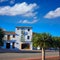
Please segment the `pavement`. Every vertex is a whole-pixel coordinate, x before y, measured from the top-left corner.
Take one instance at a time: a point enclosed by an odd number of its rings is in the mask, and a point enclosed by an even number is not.
[[[41,60],[41,51],[35,51],[37,50],[33,51],[18,51],[20,52],[15,51],[13,52],[14,51],[9,52],[9,50],[5,52],[3,49],[4,53],[3,51],[2,53],[0,49],[0,60]],[[55,59],[52,59],[55,60],[56,59],[56,60],[58,60],[56,58],[58,58],[59,54],[59,52],[57,51],[46,51],[46,58],[49,58],[51,60],[50,58],[53,57],[55,58]]]

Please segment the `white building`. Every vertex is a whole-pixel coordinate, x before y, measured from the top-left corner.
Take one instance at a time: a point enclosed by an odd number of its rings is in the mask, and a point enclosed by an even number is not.
[[[31,43],[32,37],[32,27],[16,27],[15,32],[5,32],[5,35],[3,39],[4,39],[4,44],[3,48],[9,49],[13,49],[16,50],[14,49],[25,50],[32,50],[32,41]]]

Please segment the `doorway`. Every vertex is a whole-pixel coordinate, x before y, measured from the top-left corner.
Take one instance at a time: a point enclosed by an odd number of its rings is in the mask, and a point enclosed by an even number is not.
[[[10,43],[6,43],[6,48],[9,49],[10,47]]]
[[[28,43],[25,43],[21,44],[21,49],[30,49],[30,44]]]
[[[15,42],[12,43],[12,47],[14,50],[15,46]]]

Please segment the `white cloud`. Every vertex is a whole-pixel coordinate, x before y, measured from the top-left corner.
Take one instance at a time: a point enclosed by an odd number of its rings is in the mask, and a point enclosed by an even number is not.
[[[0,0],[0,3],[8,1],[9,0]]]
[[[11,6],[0,7],[0,15],[6,15],[13,16],[18,15],[30,17],[31,16],[35,16],[36,14],[35,9],[37,8],[37,4],[36,3],[30,4],[25,3],[27,2],[23,2],[23,3],[13,5],[15,6],[9,7]]]
[[[35,19],[37,19],[36,15],[34,18]]]
[[[0,4],[1,3],[9,1],[11,3],[9,4],[14,4],[15,2],[15,0],[0,0]]]
[[[19,23],[23,23],[32,24],[36,23],[38,20],[29,21],[27,20],[20,20]]]
[[[14,4],[15,2],[15,0],[11,0],[10,3],[10,4]]]
[[[56,10],[48,12],[44,17],[45,18],[53,18],[60,17],[60,7],[56,9]]]
[[[34,12],[28,12],[26,13],[22,16],[30,17],[31,16],[32,17],[36,15],[38,13],[36,12],[32,13]]]

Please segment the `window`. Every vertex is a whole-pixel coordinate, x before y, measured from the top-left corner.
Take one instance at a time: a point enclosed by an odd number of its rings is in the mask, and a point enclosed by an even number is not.
[[[15,35],[13,35],[13,38],[15,38]]]
[[[23,31],[22,29],[21,34],[24,35],[24,30]]]
[[[19,30],[19,28],[16,29]]]
[[[29,37],[31,36],[27,36],[27,39],[31,38]]]
[[[30,31],[30,29],[27,30]]]

